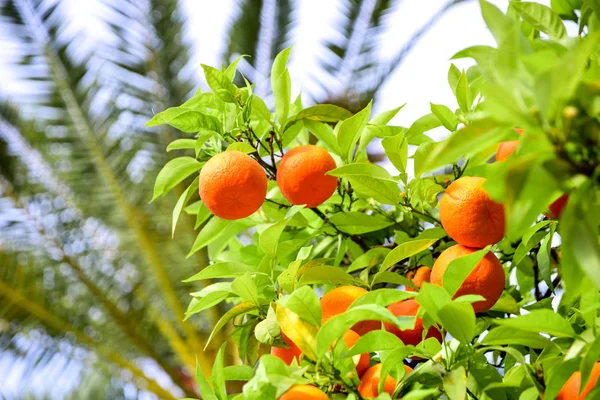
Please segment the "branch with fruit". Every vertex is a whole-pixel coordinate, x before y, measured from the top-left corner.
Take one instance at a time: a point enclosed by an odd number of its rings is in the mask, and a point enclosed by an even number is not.
[[[568,39],[561,17],[566,14],[535,3],[512,2],[508,15],[482,0],[482,14],[498,44],[497,48],[478,46],[462,50],[454,58],[474,58],[477,64],[463,72],[452,64],[447,77],[458,106],[457,110],[431,103],[431,112],[407,127],[390,124],[401,107],[372,116],[371,102],[356,114],[328,103],[304,107],[300,97],[292,101],[287,49],[276,57],[271,73],[274,114],[249,84],[239,88],[233,84],[238,60],[225,69],[203,66],[210,92],[198,92],[183,105],[158,113],[147,125],[169,124],[190,135],[173,142],[167,150],[188,153],[169,162],[157,176],[153,200],[163,196],[182,181],[190,183],[173,210],[173,233],[182,212],[195,216],[199,232],[190,254],[206,250],[211,263],[186,281],[217,280],[193,293],[185,318],[201,318],[211,306],[227,309],[211,333],[207,346],[220,346],[213,371],[197,371],[198,390],[203,399],[276,399],[443,398],[456,399],[569,398],[583,386],[583,395],[600,396],[600,387],[593,388],[599,374],[600,202],[599,106],[600,61],[598,23],[593,7],[576,17],[586,34]],[[378,138],[395,173],[368,161],[367,146]],[[225,329],[240,364],[224,366],[226,343],[215,343],[216,336]],[[228,394],[228,381],[246,381],[241,394]],[[447,139],[436,142],[427,133],[436,128],[448,130]]]

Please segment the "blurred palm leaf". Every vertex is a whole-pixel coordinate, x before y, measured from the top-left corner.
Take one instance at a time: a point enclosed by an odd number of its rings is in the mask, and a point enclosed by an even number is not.
[[[99,398],[134,397],[147,390],[163,398],[182,395],[195,396],[195,389],[188,378],[196,354],[206,372],[215,350],[201,351],[206,337],[219,312],[217,307],[199,317],[182,323],[183,307],[194,288],[179,283],[205,265],[205,255],[185,259],[193,239],[193,221],[184,218],[176,240],[170,238],[171,207],[181,189],[160,203],[147,204],[158,169],[171,157],[163,149],[179,134],[167,125],[154,130],[142,126],[155,112],[184,102],[196,87],[196,67],[189,64],[191,49],[185,41],[185,18],[178,0],[102,0],[85,5],[89,19],[82,25],[70,10],[73,2],[65,0],[0,0],[0,27],[14,51],[3,58],[17,74],[22,90],[7,104],[0,104],[0,265],[0,367],[5,359],[27,364],[27,374],[42,373],[47,366],[71,360],[76,365],[94,365],[94,373],[81,373],[85,383],[70,395],[74,398]],[[306,94],[314,101],[336,103],[356,112],[373,97],[423,33],[452,6],[465,0],[451,0],[404,43],[387,63],[379,59],[378,42],[388,31],[386,22],[401,0],[340,0],[335,21],[336,36],[322,39],[318,52],[316,78],[323,90]],[[237,8],[231,15],[223,58],[226,64],[239,55],[248,55],[240,64],[240,70],[256,86],[257,93],[269,97],[269,68],[277,53],[294,42],[299,2],[291,0],[237,0]],[[68,379],[73,370],[64,367],[54,380]],[[125,394],[124,386],[139,386],[135,394]],[[158,385],[155,375],[165,376]]]

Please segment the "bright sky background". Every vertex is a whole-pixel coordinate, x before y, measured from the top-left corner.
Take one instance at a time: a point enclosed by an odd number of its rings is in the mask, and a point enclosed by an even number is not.
[[[454,7],[417,43],[406,60],[394,73],[376,99],[375,113],[408,103],[393,121],[394,125],[409,125],[417,118],[430,112],[429,102],[445,104],[453,108],[457,106],[447,82],[447,74],[450,57],[458,51],[472,45],[493,44],[493,38],[484,25],[477,2],[473,0]],[[299,0],[294,49],[291,57],[290,70],[295,93],[311,88],[310,72],[317,67],[315,50],[319,40],[333,31],[334,18],[340,3],[336,0]],[[225,43],[223,39],[232,15],[236,8],[236,0],[182,0],[189,19],[187,38],[194,46],[194,64],[219,65]],[[415,30],[421,27],[430,16],[445,4],[448,0],[402,0],[397,10],[386,19],[390,32],[381,43],[380,53],[384,58],[399,49]],[[27,383],[20,378],[25,366],[10,363],[10,359],[0,358],[0,375],[9,379],[0,379],[0,397],[16,395],[25,386],[39,394],[50,390],[56,396],[63,390],[68,390],[68,386],[57,387],[51,370]],[[73,7],[69,7],[80,27],[93,30],[98,27],[87,17],[99,0],[69,0]],[[7,70],[0,59],[0,68],[5,79],[0,90],[0,97],[9,97],[24,88],[15,81],[18,71]],[[0,51],[5,52],[10,45],[0,30]],[[491,0],[504,11],[509,0]],[[467,61],[455,62],[459,68],[466,68],[471,64]],[[549,5],[550,0],[541,0],[537,2]],[[198,81],[203,85],[200,72],[198,67]],[[569,33],[573,33],[573,25],[568,25]]]

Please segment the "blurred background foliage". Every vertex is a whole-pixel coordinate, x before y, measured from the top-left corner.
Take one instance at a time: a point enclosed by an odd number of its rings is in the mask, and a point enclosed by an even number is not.
[[[149,204],[154,177],[171,155],[164,150],[176,134],[172,128],[148,129],[143,125],[156,111],[180,104],[193,94],[198,84],[190,46],[184,35],[188,18],[178,0],[97,0],[98,21],[79,21],[68,0],[0,0],[0,56],[17,76],[24,89],[9,97],[0,95],[0,398],[172,398],[197,395],[192,378],[196,357],[207,372],[217,349],[203,349],[206,338],[222,311],[216,308],[183,322],[188,293],[202,288],[180,282],[200,270],[207,262],[205,253],[184,258],[194,239],[194,216],[182,219],[175,241],[171,239],[171,209],[181,191],[159,202]],[[324,38],[316,50],[319,65],[307,65],[319,89],[303,94],[311,102],[334,103],[356,112],[371,100],[421,37],[450,7],[467,0],[453,0],[432,11],[427,23],[410,34],[385,61],[379,58],[378,44],[387,33],[385,20],[402,0],[338,0],[336,19],[332,21],[333,39]],[[294,42],[298,0],[238,0],[229,17],[222,62],[226,64],[242,53],[247,55],[238,68],[255,85],[258,93],[269,98],[268,76],[274,55]],[[92,27],[103,32],[100,36],[89,33]],[[230,351],[230,363],[237,356]]]

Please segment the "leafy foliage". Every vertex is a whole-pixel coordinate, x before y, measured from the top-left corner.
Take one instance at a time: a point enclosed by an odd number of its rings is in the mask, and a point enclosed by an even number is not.
[[[270,113],[249,82],[237,87],[231,67],[203,68],[212,93],[197,93],[183,114],[173,107],[149,122],[185,126],[185,132],[198,132],[179,162],[195,166],[184,170],[178,163],[166,164],[156,180],[163,193],[222,150],[242,149],[264,168],[270,179],[266,201],[258,212],[238,221],[224,221],[206,211],[201,199],[189,205],[186,193],[176,206],[198,216],[199,232],[191,253],[206,247],[212,264],[188,280],[219,279],[200,292],[193,293],[186,317],[225,301],[234,305],[215,326],[211,338],[233,320],[232,336],[221,344],[235,343],[247,371],[242,393],[226,394],[227,368],[219,355],[208,380],[200,372],[196,375],[203,399],[277,399],[293,385],[312,383],[334,398],[360,399],[359,379],[351,356],[369,352],[372,363],[382,362],[382,372],[396,378],[395,390],[378,398],[521,399],[554,398],[573,371],[581,370],[584,385],[600,356],[597,345],[600,253],[598,121],[599,22],[594,11],[586,11],[581,37],[568,38],[561,17],[577,15],[564,1],[549,8],[522,2],[512,2],[507,14],[481,0],[482,15],[498,46],[468,48],[455,56],[475,58],[476,65],[463,72],[452,65],[447,78],[457,103],[451,107],[432,103],[431,112],[407,128],[387,125],[400,108],[372,117],[370,103],[354,114],[328,104],[305,108],[290,98],[289,47],[275,58],[270,76],[276,112]],[[423,265],[431,266],[440,253],[455,243],[441,227],[437,200],[449,183],[463,176],[482,176],[488,193],[505,206],[507,230],[503,241],[451,262],[440,285],[425,282],[417,287],[405,275]],[[338,189],[325,203],[313,208],[289,204],[275,183],[279,158],[290,148],[310,143],[327,148],[339,166],[327,173],[338,178]],[[454,295],[489,250],[498,255],[507,278],[502,296],[490,310],[476,314],[471,304],[483,300],[479,294]],[[343,311],[326,319],[316,294],[337,286],[354,286],[369,291]],[[397,170],[397,175],[367,161],[366,145],[376,137],[383,139],[385,152]],[[415,329],[417,321],[443,336],[441,343],[433,336],[414,345],[389,332]],[[386,330],[373,329],[349,349],[339,337],[364,322],[385,323]],[[498,143],[516,138],[514,127],[524,129],[517,150],[504,162],[491,162]],[[287,348],[289,340],[303,352],[300,361],[290,365],[266,353],[270,346]],[[395,316],[386,306],[411,298],[420,306],[417,315]],[[549,205],[564,193],[569,193],[568,203],[558,219],[547,213]],[[427,134],[432,128],[443,127],[451,133],[438,143]],[[413,157],[415,177],[408,178],[408,158]],[[356,20],[361,12],[352,8],[348,20]],[[414,367],[407,374],[404,363]],[[438,172],[444,166],[450,174]]]

